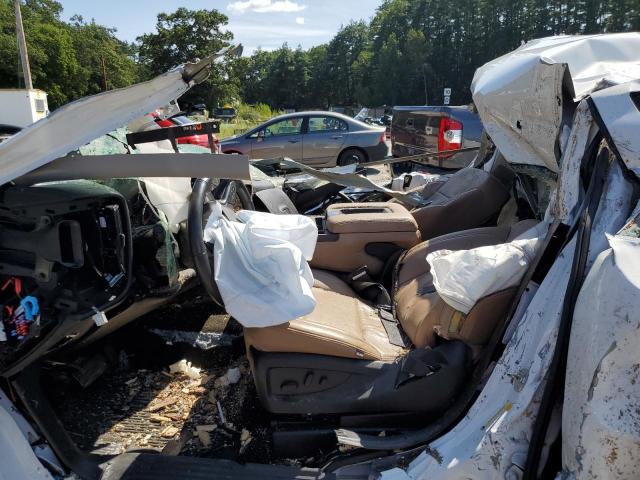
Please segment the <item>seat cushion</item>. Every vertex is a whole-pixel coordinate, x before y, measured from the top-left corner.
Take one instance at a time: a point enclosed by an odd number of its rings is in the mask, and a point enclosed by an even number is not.
[[[464,318],[443,300],[433,287],[433,280],[426,257],[428,253],[441,249],[454,250],[462,250],[503,243],[511,240],[537,223],[533,220],[526,220],[511,226],[485,227],[444,235],[422,243],[409,250],[398,260],[393,295],[396,317],[413,344],[419,348],[435,345],[436,333],[446,339],[461,339],[471,344],[482,344],[487,340],[498,320],[506,313],[516,289],[508,289],[482,298]]]
[[[489,173],[477,168],[465,168],[452,175],[435,191],[427,185],[423,193],[430,203],[423,207],[415,209],[411,212],[418,223],[423,241],[442,235],[483,226],[493,218],[497,217],[502,207],[509,198],[509,191],[500,180]]]
[[[265,328],[245,328],[244,332],[247,348],[252,347],[262,352],[305,353],[327,355],[347,358],[391,361],[404,353],[404,349],[390,344],[385,330],[376,310],[360,299],[350,286],[333,273],[322,270],[313,270],[315,282],[313,292],[317,302],[315,310],[310,314],[284,324]]]

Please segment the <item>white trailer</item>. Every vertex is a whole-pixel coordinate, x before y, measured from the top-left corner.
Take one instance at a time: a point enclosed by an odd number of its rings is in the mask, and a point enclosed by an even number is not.
[[[0,124],[23,128],[47,116],[49,112],[46,92],[38,89],[0,89]]]

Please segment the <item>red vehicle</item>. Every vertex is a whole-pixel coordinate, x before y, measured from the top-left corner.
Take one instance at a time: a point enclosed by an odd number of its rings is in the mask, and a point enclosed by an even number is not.
[[[155,114],[153,114],[156,124],[163,128],[177,126],[189,125],[195,123],[183,114],[175,115],[171,117],[162,119]],[[193,136],[183,137],[176,139],[178,144],[189,144],[198,145],[209,149],[209,143],[207,135],[191,135]],[[221,153],[219,142],[219,140],[216,135],[213,135],[214,149],[216,153]]]

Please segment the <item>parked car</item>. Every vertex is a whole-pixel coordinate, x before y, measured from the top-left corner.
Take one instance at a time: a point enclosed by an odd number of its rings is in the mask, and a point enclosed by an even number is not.
[[[482,130],[482,125],[479,117],[469,106],[396,106],[393,110],[393,114],[390,132],[393,157],[409,156],[426,152],[435,152],[455,150],[463,148],[479,146]],[[434,165],[443,168],[459,169],[469,164],[475,155],[474,151],[455,154],[444,154],[428,162]]]
[[[385,157],[387,152],[383,128],[367,124],[338,113],[321,111],[291,113],[276,117],[245,133],[223,140],[220,145],[223,153],[236,153],[245,154],[255,159],[287,157],[314,167],[330,167],[379,160]]]
[[[222,121],[229,122],[235,118],[237,114],[237,112],[235,108],[227,106],[219,107],[214,109],[213,113],[213,117]]]
[[[191,120],[182,112],[167,118],[162,118],[156,114],[152,114],[157,125],[164,128],[169,127],[189,125],[195,124],[195,122]],[[201,146],[209,149],[209,141],[207,135],[196,135],[178,138],[176,140],[178,144],[189,144]],[[220,152],[219,140],[217,136],[213,134],[214,148],[215,152]]]

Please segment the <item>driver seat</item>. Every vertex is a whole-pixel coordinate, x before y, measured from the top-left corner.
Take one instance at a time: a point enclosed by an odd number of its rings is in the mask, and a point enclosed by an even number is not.
[[[323,270],[314,270],[316,307],[312,313],[284,324],[263,328],[244,328],[244,337],[259,397],[266,409],[273,413],[293,414],[386,413],[412,412],[435,413],[445,409],[463,386],[473,359],[490,337],[497,322],[506,315],[516,290],[509,289],[481,298],[466,316],[457,312],[442,300],[435,290],[426,257],[429,252],[442,249],[459,250],[508,242],[534,225],[536,221],[526,220],[511,226],[486,227],[449,234],[424,242],[407,251],[396,263],[393,288],[391,294],[394,305],[395,319],[364,300],[338,274]],[[395,323],[407,340],[404,345],[398,343],[388,322]]]

